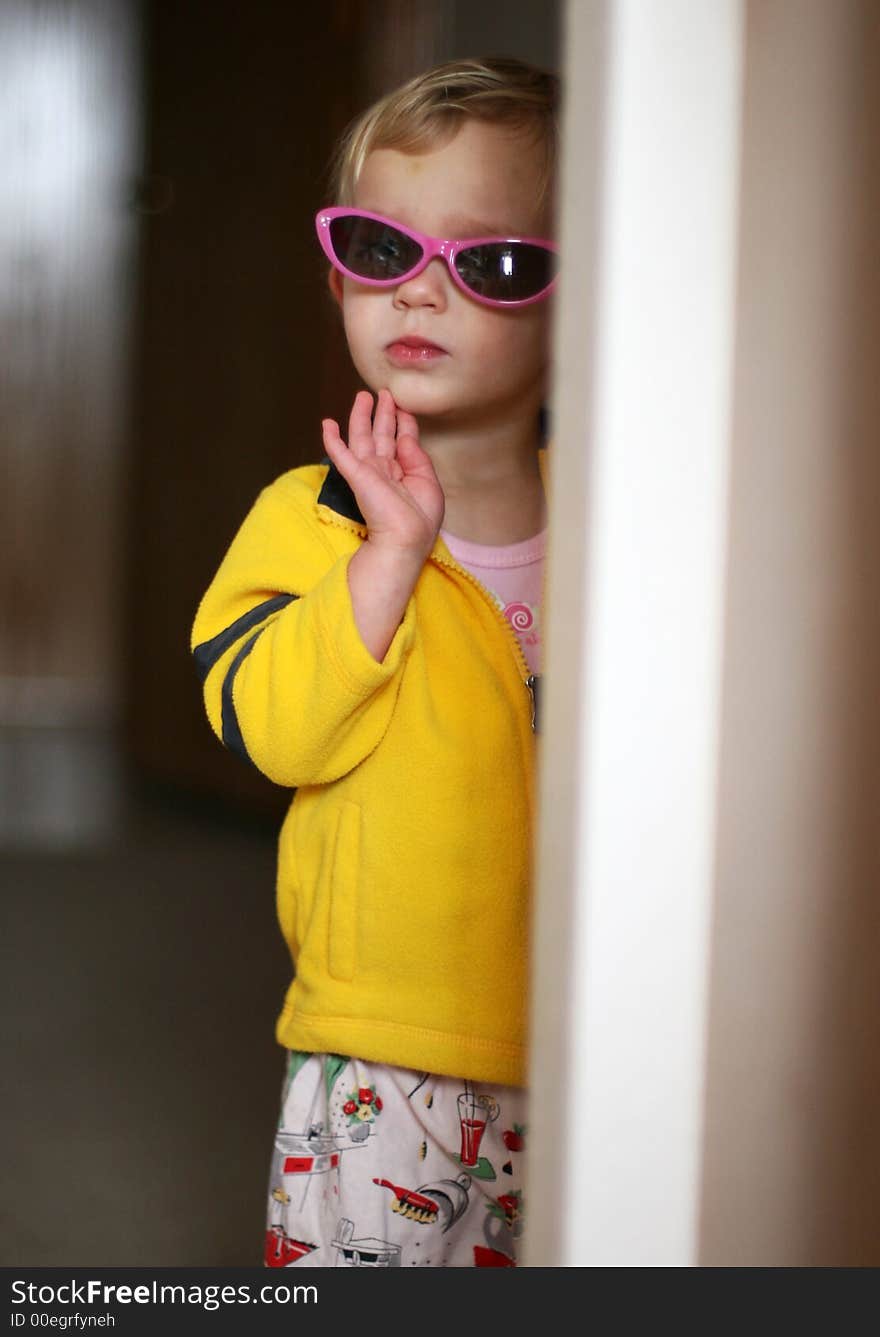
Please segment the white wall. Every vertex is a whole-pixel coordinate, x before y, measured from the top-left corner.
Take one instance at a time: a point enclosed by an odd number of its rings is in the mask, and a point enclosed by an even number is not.
[[[866,205],[871,173],[864,152],[879,130],[866,102],[866,54],[877,47],[877,6],[819,0],[757,0],[748,9],[740,272],[724,695],[701,1262],[733,1265],[851,1265],[880,1259],[877,1042],[880,1011],[876,861],[872,857],[878,793],[871,763],[878,677],[867,669],[876,659],[878,553],[867,546],[878,520],[863,504],[876,490],[877,419],[861,417],[865,379],[878,371],[861,359],[862,335],[878,318],[861,229],[877,221]]]

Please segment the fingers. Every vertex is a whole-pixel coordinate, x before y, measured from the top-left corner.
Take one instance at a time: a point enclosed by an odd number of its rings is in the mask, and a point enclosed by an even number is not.
[[[384,387],[379,390],[373,413],[373,395],[367,390],[357,391],[349,418],[348,446],[343,442],[335,420],[322,420],[322,430],[326,433],[328,424],[332,424],[335,445],[360,461],[376,456],[394,460],[401,438],[408,435],[420,453],[418,422],[414,415],[397,407],[390,389]],[[331,455],[333,462],[339,464],[336,455]]]
[[[362,459],[375,453],[376,449],[373,435],[372,418],[373,399],[369,391],[363,390],[356,394],[349,420],[348,444],[351,451],[357,458]]]
[[[331,461],[346,480],[350,481],[352,473],[356,471],[357,461],[342,439],[336,421],[331,419],[323,419],[322,424],[322,435],[325,449]]]
[[[429,455],[423,449],[415,436],[410,434],[399,434],[397,441],[397,457],[407,474],[414,474],[425,477],[435,477],[435,471]]]
[[[321,423],[324,446],[331,461],[350,485],[354,485],[359,476],[363,479],[363,463],[349,448],[342,439],[336,421],[331,419],[323,419]],[[386,459],[384,467],[386,477],[398,483],[404,477],[404,471],[393,454]],[[396,452],[396,442],[394,448]]]
[[[377,454],[383,456],[394,457],[396,449],[397,421],[397,413],[395,403],[391,391],[383,387],[379,392],[373,422],[373,434]]]
[[[416,417],[411,413],[397,407],[397,427],[398,437],[405,435],[412,437],[418,442],[419,440],[419,429]]]

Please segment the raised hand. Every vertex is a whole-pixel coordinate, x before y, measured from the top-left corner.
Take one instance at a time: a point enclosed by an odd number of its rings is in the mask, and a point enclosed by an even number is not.
[[[323,443],[330,459],[351,487],[367,525],[371,544],[412,553],[423,561],[432,548],[443,519],[446,500],[429,457],[419,444],[417,418],[397,407],[389,389],[380,389],[374,416],[372,395],[367,391],[357,392],[349,419],[349,445],[342,440],[337,422],[331,419],[322,420]]]

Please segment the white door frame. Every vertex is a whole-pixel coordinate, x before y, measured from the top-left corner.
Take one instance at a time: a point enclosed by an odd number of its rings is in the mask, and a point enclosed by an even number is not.
[[[694,1265],[697,1249],[710,912],[713,876],[734,333],[743,30],[742,0],[567,0],[564,31],[565,103],[561,221],[564,280],[556,313],[547,655],[534,943],[532,1103],[530,1127],[526,1265]]]

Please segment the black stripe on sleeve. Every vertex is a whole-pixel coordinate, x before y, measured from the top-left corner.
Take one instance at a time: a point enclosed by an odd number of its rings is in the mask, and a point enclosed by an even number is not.
[[[221,704],[222,740],[225,746],[249,763],[254,765],[244,743],[236,713],[233,698],[234,680],[243,661],[250,653],[265,628],[261,627],[239,650],[233,659],[228,669],[222,687]]]
[[[240,637],[258,623],[274,612],[284,607],[298,596],[290,594],[280,594],[269,599],[256,606],[240,617],[228,627],[209,640],[196,647],[193,652],[196,668],[200,681],[204,683],[211,669],[226,650]]]

